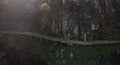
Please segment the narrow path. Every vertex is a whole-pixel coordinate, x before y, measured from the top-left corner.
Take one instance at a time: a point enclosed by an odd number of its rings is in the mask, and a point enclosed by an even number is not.
[[[108,44],[119,44],[120,42],[120,40],[108,41],[109,40],[102,41],[104,40],[96,41],[87,41],[87,42],[75,40],[67,40],[58,38],[52,37],[45,35],[31,32],[25,32],[11,31],[0,31],[0,35],[18,35],[29,36],[38,38],[48,40],[50,41],[62,43],[70,45],[72,44],[85,45],[95,45]]]

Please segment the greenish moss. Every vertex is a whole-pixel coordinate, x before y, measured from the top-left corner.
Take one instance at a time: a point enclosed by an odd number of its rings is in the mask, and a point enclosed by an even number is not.
[[[75,45],[71,46],[63,44],[55,43],[48,41],[39,43],[37,43],[41,45],[39,46],[41,47],[34,49],[34,53],[40,56],[49,64],[54,65],[61,65],[59,64],[64,65],[90,65],[91,61],[94,57],[102,55],[106,55],[117,49],[120,49],[120,45],[116,44],[117,45],[97,45],[89,46]]]

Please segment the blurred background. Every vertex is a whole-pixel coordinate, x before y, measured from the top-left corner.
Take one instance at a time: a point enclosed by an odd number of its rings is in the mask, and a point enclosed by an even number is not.
[[[104,41],[108,40],[109,41],[118,40],[119,42],[120,38],[120,1],[118,0],[0,0],[0,32],[5,31],[29,32],[46,35],[47,36],[58,38],[66,40],[77,40],[85,42],[88,41],[88,42],[95,41]],[[120,65],[119,60],[120,62],[120,46],[119,44],[95,45],[90,46],[78,45],[73,45],[61,44],[58,42],[56,42],[45,40],[30,36],[13,34],[4,35],[0,34],[0,65]]]

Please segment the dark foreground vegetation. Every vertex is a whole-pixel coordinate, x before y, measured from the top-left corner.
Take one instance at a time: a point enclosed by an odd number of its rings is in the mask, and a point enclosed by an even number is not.
[[[54,37],[65,40],[76,40],[85,42],[89,41],[108,41],[116,40],[120,41],[120,0],[0,0],[0,61],[0,65],[120,65],[120,42],[116,42],[119,44],[110,44],[109,46],[109,43],[105,45],[92,45],[88,46],[80,45],[74,44],[76,45],[70,45],[73,43],[66,43],[69,45],[63,44],[60,43],[62,42],[52,42],[50,38],[52,38],[56,40],[58,40],[52,37]],[[49,41],[45,39],[36,38],[37,36],[30,37],[32,36],[30,35],[21,35],[15,34],[17,33],[11,35],[9,31],[14,32],[14,31],[18,32],[22,32],[19,34],[25,34],[25,32],[37,33],[38,34],[43,34],[49,37]],[[1,33],[8,30],[7,34],[1,34]]]

